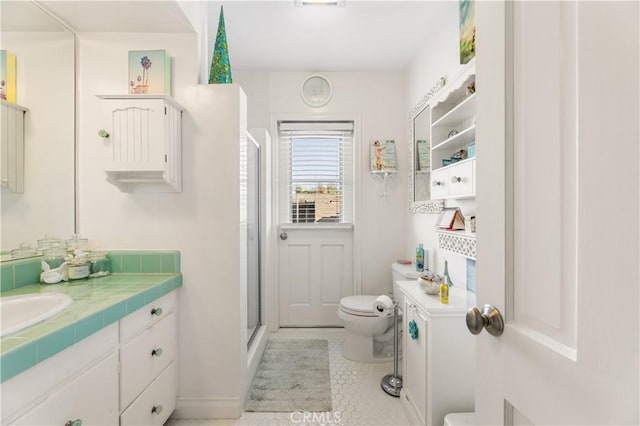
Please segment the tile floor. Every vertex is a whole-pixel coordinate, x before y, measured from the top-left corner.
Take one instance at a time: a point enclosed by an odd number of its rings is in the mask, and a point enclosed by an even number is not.
[[[403,426],[409,423],[398,398],[391,397],[381,390],[380,381],[383,376],[393,372],[393,362],[375,363],[358,363],[344,358],[340,352],[345,332],[341,329],[285,329],[271,335],[271,339],[320,339],[327,338],[329,345],[330,368],[333,412],[327,413],[308,413],[296,413],[275,413],[245,412],[240,419],[222,420],[169,420],[165,426],[207,426],[222,425],[226,426],[239,425],[280,426],[288,425],[301,426],[353,426],[376,425]]]

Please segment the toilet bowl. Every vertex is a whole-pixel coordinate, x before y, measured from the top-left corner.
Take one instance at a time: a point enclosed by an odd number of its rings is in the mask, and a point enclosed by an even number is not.
[[[347,296],[341,299],[338,317],[342,320],[345,330],[345,338],[343,346],[343,356],[348,359],[361,362],[381,362],[390,360],[393,356],[393,352],[385,349],[385,343],[393,341],[393,317],[390,312],[388,316],[379,316],[372,308],[377,295],[357,295],[355,296]],[[392,268],[394,299],[399,301],[393,281],[401,280],[414,280],[420,275],[415,270],[415,265],[402,265],[394,263]]]

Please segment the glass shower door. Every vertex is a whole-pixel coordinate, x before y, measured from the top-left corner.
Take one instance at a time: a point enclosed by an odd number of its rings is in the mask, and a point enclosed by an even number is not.
[[[247,146],[247,236],[246,240],[247,260],[247,314],[248,338],[247,345],[249,347],[261,323],[261,303],[260,280],[260,158],[260,146],[249,136]]]

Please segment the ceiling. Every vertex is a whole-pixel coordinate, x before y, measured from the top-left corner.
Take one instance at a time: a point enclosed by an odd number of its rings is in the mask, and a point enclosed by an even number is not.
[[[215,39],[220,8],[224,4],[225,23],[231,66],[238,70],[282,71],[401,71],[408,69],[412,60],[430,37],[434,37],[441,29],[444,19],[457,19],[457,0],[437,1],[382,1],[348,0],[345,7],[320,6],[295,7],[292,0],[269,0],[257,1],[231,0],[210,2],[182,0],[177,1],[121,0],[108,1],[90,0],[46,0],[40,2],[78,32],[143,32],[176,33],[193,32],[194,28],[183,12],[184,7],[199,11],[190,19],[208,22],[208,40],[211,52]]]

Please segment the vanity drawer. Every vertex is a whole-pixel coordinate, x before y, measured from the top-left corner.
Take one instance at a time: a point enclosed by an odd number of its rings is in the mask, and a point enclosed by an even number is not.
[[[118,418],[117,396],[118,382],[118,359],[115,352],[57,391],[17,420],[11,425],[64,425],[70,421],[78,420],[87,425],[110,425],[117,424]]]
[[[177,369],[176,362],[172,362],[161,374],[120,416],[120,426],[135,425],[163,425],[175,408],[177,393]]]
[[[128,315],[124,318],[120,320],[120,343],[126,342],[137,335],[142,331],[174,311],[177,303],[176,290],[148,304]]]
[[[121,379],[120,384],[120,410],[125,409],[176,357],[177,347],[177,330],[176,317],[175,313],[170,313],[156,324],[146,330],[126,344],[120,348]]]
[[[436,199],[443,198],[447,196],[449,183],[448,179],[448,170],[436,170],[431,173],[431,198]]]
[[[447,182],[449,187],[448,191],[449,197],[457,197],[470,196],[474,195],[474,165],[475,161],[468,161],[463,163],[452,166],[448,169],[448,178]]]

